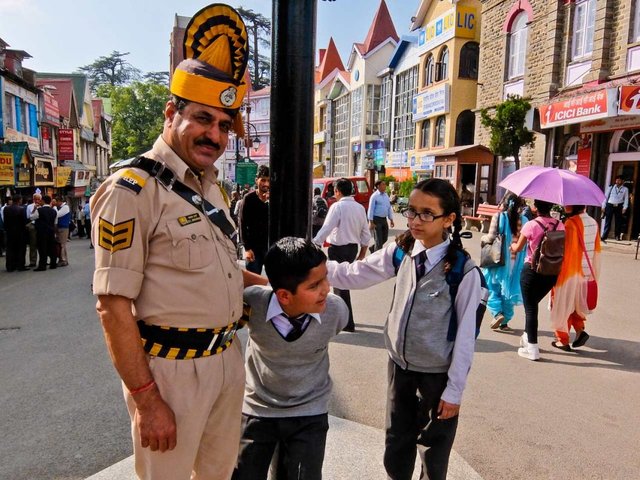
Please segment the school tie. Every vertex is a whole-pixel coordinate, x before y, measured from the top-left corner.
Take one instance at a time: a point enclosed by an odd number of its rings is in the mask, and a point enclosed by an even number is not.
[[[307,320],[308,314],[303,314],[297,317],[293,318],[290,317],[283,312],[282,314],[289,322],[293,328],[285,338],[286,341],[291,342],[297,340],[302,335],[303,331],[303,326],[306,320]]]
[[[419,253],[419,254],[416,258],[416,278],[418,282],[422,277],[423,277],[426,272],[426,264],[427,256],[426,251],[423,251]]]

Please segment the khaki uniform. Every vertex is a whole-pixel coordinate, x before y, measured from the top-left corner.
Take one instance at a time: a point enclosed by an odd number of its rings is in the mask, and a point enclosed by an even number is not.
[[[242,311],[243,280],[234,245],[203,213],[163,186],[141,169],[122,169],[108,178],[91,199],[91,208],[93,223],[92,236],[96,251],[96,266],[93,283],[94,295],[119,295],[132,299],[135,318],[152,325],[211,329],[225,326],[240,318]],[[125,395],[132,421],[136,470],[140,478],[178,480],[191,478],[204,479],[229,479],[235,464],[240,435],[241,409],[244,385],[244,369],[239,345],[237,341],[221,354],[187,360],[173,360],[156,357],[149,357],[151,371],[162,396],[175,412],[178,433],[176,450],[160,453],[141,447],[134,420],[135,404],[125,388]],[[163,162],[176,174],[177,178],[230,217],[225,199],[216,181],[217,168],[207,168],[200,180],[160,137],[145,157]]]

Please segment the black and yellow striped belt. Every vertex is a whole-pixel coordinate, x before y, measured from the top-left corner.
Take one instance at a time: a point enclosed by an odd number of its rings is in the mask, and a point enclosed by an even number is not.
[[[191,359],[219,354],[226,350],[233,342],[238,326],[238,322],[234,322],[224,327],[212,329],[198,328],[184,328],[164,326],[149,325],[140,319],[137,323],[142,340],[144,350],[150,355],[170,359]]]

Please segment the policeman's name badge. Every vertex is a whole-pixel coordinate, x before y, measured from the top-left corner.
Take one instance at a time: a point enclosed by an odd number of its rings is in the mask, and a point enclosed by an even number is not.
[[[126,169],[122,174],[116,183],[116,184],[120,186],[125,187],[133,191],[138,195],[146,183],[146,180],[138,175],[133,169]]]
[[[101,217],[99,219],[99,227],[98,242],[99,246],[114,254],[117,251],[127,249],[131,247],[134,235],[134,231],[135,219],[131,219],[117,223],[112,223]]]
[[[179,217],[178,220],[179,224],[184,227],[185,226],[195,223],[199,222],[202,220],[199,214],[198,213],[194,213],[188,215]]]

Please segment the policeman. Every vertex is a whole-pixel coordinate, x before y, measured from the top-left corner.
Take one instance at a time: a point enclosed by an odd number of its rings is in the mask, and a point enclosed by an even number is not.
[[[243,81],[247,60],[247,29],[236,11],[225,5],[213,4],[196,13],[186,28],[184,47],[186,59],[177,66],[171,84],[172,98],[166,103],[163,132],[149,151],[107,179],[91,200],[96,267],[92,286],[98,298],[97,309],[114,366],[122,379],[124,394],[131,419],[136,473],[141,479],[229,479],[236,461],[240,435],[241,409],[245,378],[242,356],[235,332],[242,310],[243,284],[266,283],[262,278],[241,270],[237,265],[234,231],[224,193],[217,182],[217,170],[212,164],[225,152],[230,128],[242,137],[243,131],[239,109],[247,87]]]

